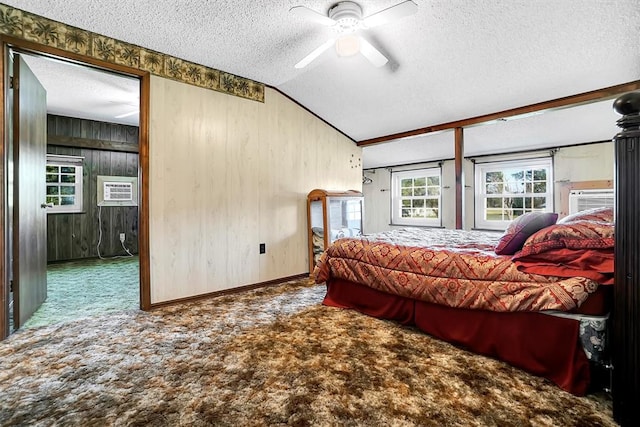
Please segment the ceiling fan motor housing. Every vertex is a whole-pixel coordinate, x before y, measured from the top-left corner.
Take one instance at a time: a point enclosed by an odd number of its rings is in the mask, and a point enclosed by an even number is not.
[[[358,30],[362,15],[362,9],[358,4],[350,1],[344,1],[336,4],[329,9],[328,16],[337,22],[335,28],[339,34],[345,34],[352,33]]]

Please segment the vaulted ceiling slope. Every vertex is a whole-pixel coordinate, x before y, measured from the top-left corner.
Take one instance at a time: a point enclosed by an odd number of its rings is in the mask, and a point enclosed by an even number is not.
[[[336,0],[232,0],[198,1],[141,0],[129,2],[117,0],[6,0],[6,4],[78,27],[262,82],[280,90],[349,136],[358,141],[495,112],[629,82],[640,79],[640,3],[636,0],[414,0],[418,7],[417,13],[369,30],[363,35],[390,60],[384,67],[374,68],[362,55],[339,57],[331,48],[302,70],[293,66],[331,35],[331,30],[290,12],[290,8],[301,5],[325,15]],[[362,15],[367,16],[396,4],[403,0],[361,0]],[[570,127],[565,120],[554,120]]]

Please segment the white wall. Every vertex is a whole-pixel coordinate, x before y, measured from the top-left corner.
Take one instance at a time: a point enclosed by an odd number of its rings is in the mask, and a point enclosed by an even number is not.
[[[560,148],[554,157],[554,171],[555,211],[560,209],[560,186],[564,183],[569,182],[599,180],[612,180],[614,176],[614,148],[612,142],[608,142]],[[373,179],[373,183],[362,186],[365,197],[365,218],[364,227],[366,234],[391,229],[390,222],[390,209],[391,191],[380,192],[381,186],[386,189],[390,189],[390,172],[384,168],[376,168],[375,174],[364,173]],[[444,161],[442,168],[442,179],[443,187],[442,202],[443,226],[447,228],[455,228],[455,170],[453,161]],[[465,229],[472,229],[474,225],[474,164],[469,160],[464,160],[463,164],[465,188],[464,193],[464,216],[463,221]],[[483,157],[482,161],[494,161],[506,160],[510,156],[501,156]],[[526,158],[528,154],[518,154],[515,158]]]
[[[373,183],[362,185],[365,202],[364,233],[370,233],[398,228],[404,228],[408,226],[394,226],[390,224],[391,206],[391,168],[378,168],[365,171],[365,175],[372,179]],[[442,162],[441,176],[442,180],[442,226],[446,228],[455,228],[455,165],[452,160]],[[437,163],[423,163],[425,164],[412,165],[404,167],[392,167],[393,171],[397,172],[403,170],[437,166]]]
[[[368,184],[363,184],[362,189],[364,197],[364,210],[363,233],[370,233],[384,231],[391,229],[390,220],[391,175],[388,169],[382,168],[374,169],[363,172],[365,176],[371,178],[372,182]]]
[[[563,184],[573,182],[603,180],[613,180],[615,175],[614,154],[615,154],[613,141],[605,143],[563,148],[554,156],[555,184],[554,205],[555,211],[562,215],[562,199],[563,193],[559,190]],[[565,210],[568,206],[568,200],[564,200]],[[568,193],[564,193],[565,198]]]
[[[361,189],[361,149],[336,131],[275,91],[267,88],[264,104],[227,95],[158,77],[152,76],[150,96],[150,224],[151,302],[155,303],[213,292],[290,276],[307,272],[306,196],[314,187],[333,190]],[[266,243],[266,254],[259,255],[259,243]]]
[[[554,157],[555,182],[567,182],[597,180],[609,180],[614,178],[614,147],[613,142],[602,143],[562,148],[558,151]]]

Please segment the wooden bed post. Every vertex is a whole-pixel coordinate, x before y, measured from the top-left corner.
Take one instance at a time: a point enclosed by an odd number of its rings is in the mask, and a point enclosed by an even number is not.
[[[623,116],[617,123],[623,130],[614,138],[615,152],[616,223],[615,238],[615,271],[612,356],[613,362],[613,381],[612,386],[614,419],[623,426],[635,425],[640,416],[640,371],[638,365],[640,361],[640,179],[640,92],[633,92],[620,96],[614,103],[614,110]]]
[[[464,203],[464,174],[463,169],[464,147],[464,136],[462,127],[457,127],[455,130],[455,183],[456,181],[455,189],[456,199],[455,197],[456,229],[463,229],[463,217],[464,213],[463,209]]]

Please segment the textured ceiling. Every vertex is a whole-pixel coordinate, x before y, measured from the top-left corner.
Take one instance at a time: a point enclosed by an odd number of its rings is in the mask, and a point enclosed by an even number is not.
[[[23,55],[25,60],[47,92],[47,107],[48,113],[53,114],[137,126],[139,121],[139,80],[103,71],[66,62],[52,60],[37,56]]]
[[[356,141],[495,112],[640,79],[640,1],[631,0],[416,0],[418,13],[364,32],[368,40],[391,59],[383,68],[374,68],[362,57],[339,58],[331,49],[301,71],[292,66],[327,39],[329,29],[288,12],[292,6],[303,5],[324,14],[336,0],[234,0],[194,1],[142,0],[127,2],[116,0],[9,0],[4,3],[56,20],[275,86]],[[608,107],[561,112],[468,129],[465,145],[467,152],[494,152],[502,149],[586,142],[612,136],[611,114],[602,114]],[[453,139],[449,133],[394,142],[396,159],[392,162],[382,154],[390,150],[383,145],[365,148],[364,165],[394,164],[451,151],[446,138]],[[359,1],[365,16],[399,3],[401,0]],[[581,133],[572,136],[571,128]]]

